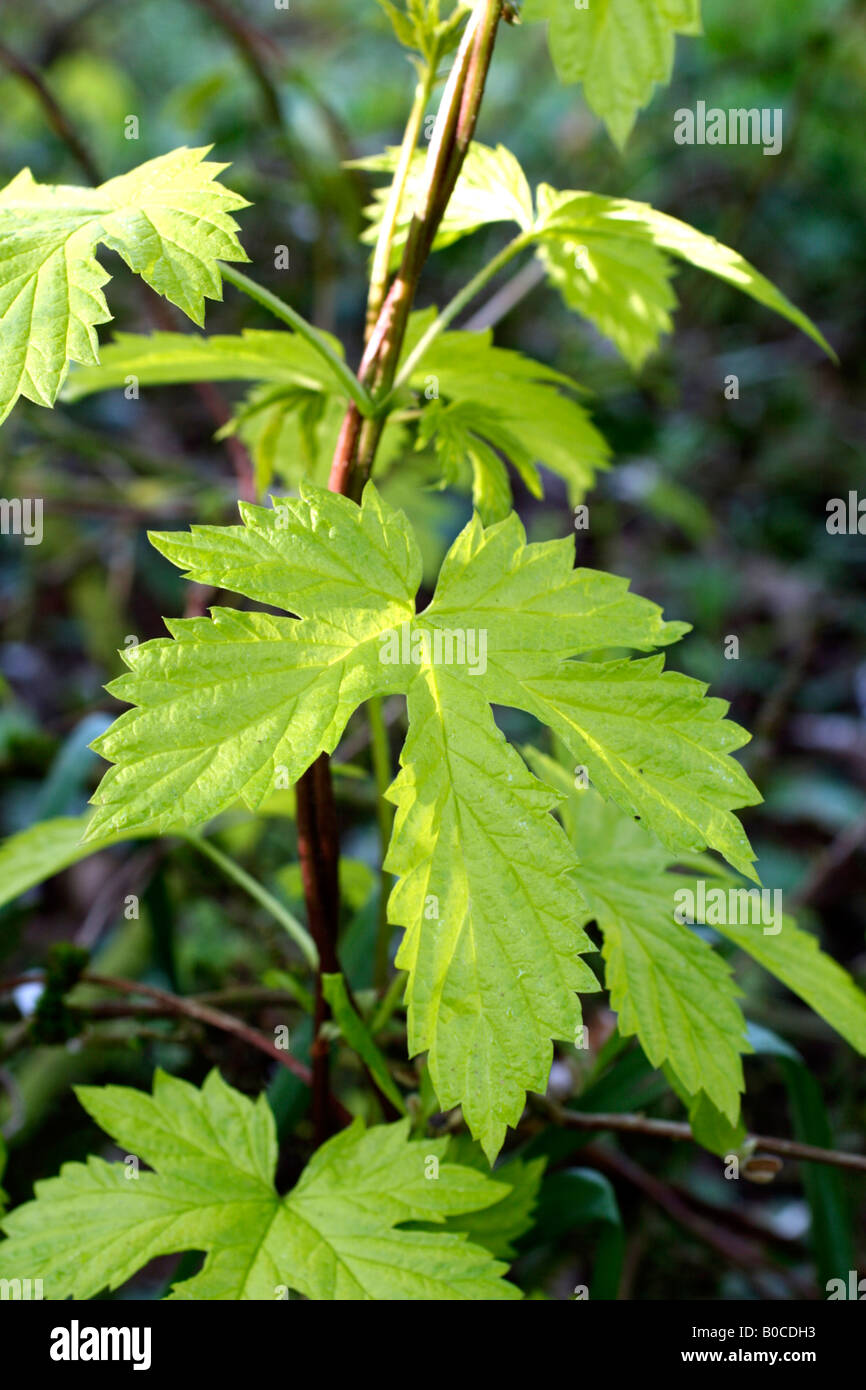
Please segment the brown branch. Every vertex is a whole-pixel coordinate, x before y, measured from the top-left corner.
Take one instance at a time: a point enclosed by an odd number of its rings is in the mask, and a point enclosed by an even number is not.
[[[25,59],[8,48],[5,43],[0,42],[0,61],[14,74],[30,87],[42,107],[50,126],[69,151],[91,183],[100,184],[103,180],[95,160],[87,147],[75,130],[69,118],[48,88],[40,73]]]
[[[81,974],[80,983],[99,986],[127,995],[141,995],[166,1011],[166,1016],[180,1016],[236,1037],[248,1045],[258,1050],[289,1071],[306,1086],[312,1087],[313,1075],[309,1068],[284,1049],[279,1048],[262,1033],[231,1015],[193,998],[174,995],[164,990],[140,982],[88,973]],[[342,1125],[350,1123],[352,1117],[336,1098],[327,1096],[326,1101],[331,1117]],[[12,991],[21,984],[34,982],[40,976],[31,974],[0,981],[0,994]]]
[[[677,1224],[708,1245],[728,1261],[750,1270],[763,1260],[763,1250],[757,1243],[726,1230],[690,1208],[678,1194],[621,1152],[594,1144],[588,1144],[582,1152],[591,1165],[614,1176],[628,1181],[659,1207]]]
[[[196,0],[197,4],[209,14],[213,20],[231,39],[237,51],[259,91],[267,119],[279,129],[283,128],[284,120],[278,91],[262,59],[260,36],[247,22],[219,0]]]
[[[766,1244],[782,1244],[774,1232],[760,1230],[753,1223],[743,1224],[754,1240],[730,1229],[738,1220],[738,1213],[716,1208],[657,1179],[624,1154],[602,1145],[589,1144],[581,1151],[593,1166],[633,1185],[677,1224],[698,1240],[708,1245],[726,1260],[743,1268],[764,1299],[771,1295],[766,1285],[763,1267],[769,1265]],[[783,1273],[792,1291],[791,1297],[806,1300],[815,1296],[815,1288],[792,1268]],[[783,1272],[776,1266],[772,1266],[775,1277]],[[622,1286],[619,1297],[624,1297]]]
[[[530,1104],[555,1124],[584,1132],[606,1130],[624,1133],[636,1133],[651,1137],[697,1142],[689,1125],[685,1123],[653,1119],[640,1114],[628,1113],[591,1113],[568,1109],[544,1097],[532,1096]],[[750,1134],[746,1139],[765,1152],[802,1161],[814,1162],[866,1173],[866,1156],[830,1150],[782,1138]]]
[[[96,985],[129,995],[139,994],[158,1003],[172,1014],[188,1018],[236,1037],[262,1052],[288,1070],[306,1085],[310,1087],[312,1079],[310,1069],[284,1049],[278,1048],[263,1034],[231,1015],[190,998],[175,995],[156,987],[115,977],[106,977],[88,972],[81,976],[81,982]]]
[[[793,894],[789,904],[792,909],[810,903],[821,897],[828,884],[846,863],[866,842],[866,814],[847,826],[819,855],[811,867],[805,881]]]
[[[297,1000],[285,990],[254,986],[249,987],[241,986],[190,997],[195,1004],[219,1008],[254,1009],[269,1007],[298,1007]],[[101,1000],[86,1004],[69,1003],[68,1007],[75,1016],[94,1021],[135,1016],[154,1018],[176,1017],[178,1013],[176,1007],[151,999],[134,1002]]]

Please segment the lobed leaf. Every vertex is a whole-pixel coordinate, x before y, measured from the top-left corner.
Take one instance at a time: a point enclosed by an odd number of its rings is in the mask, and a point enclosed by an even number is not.
[[[321,751],[333,751],[355,706],[372,695],[400,689],[401,672],[380,662],[379,636],[409,618],[420,574],[420,556],[404,517],[390,509],[370,488],[361,507],[334,494],[311,488],[298,499],[282,499],[273,510],[243,506],[244,527],[194,527],[190,533],[156,535],[153,542],[192,577],[298,613],[303,620],[214,608],[211,618],[186,619],[168,624],[173,639],[158,639],[123,652],[131,673],[112,683],[110,691],[138,707],[125,713],[93,746],[117,765],[108,771],[94,798],[97,806],[87,837],[142,825],[197,824],[227,808],[237,797],[254,810],[276,785],[292,785]]]
[[[549,20],[549,46],[558,76],[563,83],[582,83],[587,104],[605,123],[616,144],[622,149],[631,133],[638,111],[649,103],[657,84],[671,81],[676,34],[693,35],[701,33],[700,0],[592,0],[583,6],[558,0],[525,0],[521,13],[525,22]]]
[[[477,1171],[447,1160],[448,1139],[410,1142],[408,1120],[367,1130],[359,1120],[318,1149],[294,1188],[282,1199],[273,1188],[277,1151],[275,1121],[263,1095],[253,1102],[227,1085],[214,1070],[201,1089],[157,1071],[152,1096],[124,1087],[79,1087],[77,1093],[86,1110],[123,1150],[156,1168],[155,1172],[137,1171],[96,1158],[64,1165],[59,1176],[36,1184],[36,1198],[16,1210],[1,1223],[9,1238],[0,1244],[0,1278],[39,1277],[48,1300],[87,1299],[120,1286],[152,1258],[191,1250],[206,1252],[201,1272],[175,1286],[170,1298],[177,1300],[272,1300],[290,1288],[312,1300],[519,1299],[519,1290],[502,1279],[506,1267],[458,1233],[399,1229],[408,1222],[443,1223],[449,1217],[500,1201],[509,1189]],[[435,1179],[431,1175],[430,1158],[439,1165]]]
[[[44,407],[53,405],[71,359],[93,367],[98,361],[97,325],[111,318],[101,287],[111,278],[94,257],[99,243],[119,253],[132,270],[200,325],[204,318],[204,298],[221,298],[220,260],[248,261],[238,240],[232,212],[247,205],[245,200],[216,181],[225,166],[204,160],[207,149],[180,148],[92,189],[38,184],[25,168],[0,193],[0,424],[21,395]]]
[[[732,810],[758,795],[730,754],[746,737],[698,682],[661,670],[661,658],[601,663],[575,659],[613,647],[649,651],[678,639],[685,629],[612,576],[574,568],[574,539],[528,544],[516,514],[485,530],[477,515],[456,539],[443,562],[432,603],[415,613],[421,559],[409,525],[367,485],[361,506],[310,486],[272,510],[243,507],[244,525],[155,536],[154,543],[192,578],[298,614],[299,619],[223,609],[169,626],[176,639],[148,643],[126,653],[132,671],[111,689],[138,707],[124,714],[97,745],[115,763],[99,789],[91,833],[210,817],[239,797],[253,808],[272,787],[278,767],[293,782],[319,753],[333,750],[354,707],[372,694],[408,693],[409,731],[391,796],[398,808],[385,867],[399,877],[389,902],[389,919],[406,930],[396,963],[406,970],[410,1051],[429,1051],[429,1071],[443,1108],[462,1105],[468,1124],[491,1158],[521,1114],[527,1089],[545,1089],[554,1038],[573,1038],[581,1016],[575,992],[595,985],[579,954],[590,949],[574,854],[551,812],[555,798],[530,773],[495,725],[490,704],[520,707],[551,725],[605,792],[676,850],[715,847],[747,869],[752,853]],[[684,971],[704,966],[683,937]]]
[[[551,279],[569,306],[588,317],[605,336],[609,337],[632,365],[638,368],[658,343],[660,336],[672,329],[670,313],[677,303],[670,282],[674,268],[670,256],[718,277],[791,322],[834,358],[833,350],[811,320],[737,252],[683,222],[642,203],[581,192],[559,191],[542,184],[538,190],[538,219],[536,224],[541,254]]]

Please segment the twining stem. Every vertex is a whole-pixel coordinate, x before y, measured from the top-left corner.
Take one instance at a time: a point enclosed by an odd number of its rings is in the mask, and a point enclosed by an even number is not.
[[[422,122],[435,82],[439,56],[435,53],[425,67],[416,87],[412,106],[405,130],[398,162],[394,173],[377,240],[371,270],[365,340],[368,341],[374,329],[386,295],[393,242],[413,157],[417,147]]]
[[[228,263],[220,261],[219,266],[223,278],[268,310],[273,316],[290,326],[307,341],[328,365],[362,416],[372,415],[376,409],[369,393],[351,370],[325,339],[301,314],[271,291],[260,285]]]
[[[440,312],[430,325],[406,359],[395,378],[391,392],[380,404],[380,410],[384,410],[400,386],[406,383],[430,346],[490,280],[518,254],[533,243],[534,238],[532,232],[522,232],[509,243],[471,278]]]
[[[318,969],[319,957],[315,942],[301,922],[278,900],[240,866],[205,838],[191,833],[182,837],[200,853],[210,859],[220,870],[267,910],[270,914],[287,932],[301,949],[312,970]]]
[[[469,18],[441,100],[427,157],[424,197],[409,226],[401,266],[385,297],[368,341],[337,444],[329,480],[329,490],[358,499],[371,468],[385,420],[377,417],[373,401],[385,397],[392,387],[420,274],[472,139],[502,7],[501,0],[478,0]],[[320,1030],[328,1012],[320,975],[336,971],[336,941],[338,921],[337,830],[328,760],[323,754],[297,783],[298,835],[308,920],[320,957],[312,1049],[314,1134],[317,1145],[327,1135],[329,1047]]]
[[[358,499],[371,470],[384,425],[381,403],[391,392],[420,275],[467,154],[474,132],[501,13],[501,0],[478,0],[468,21],[439,106],[425,166],[425,185],[421,202],[410,223],[401,264],[385,298],[376,325],[369,338],[358,376],[380,407],[375,418],[364,420],[353,401],[345,416],[336,449],[329,482],[330,489]]]
[[[390,785],[392,778],[388,733],[384,718],[381,697],[374,697],[366,703],[371,740],[371,757],[377,793],[376,804],[380,843],[380,875],[378,925],[374,963],[374,984],[380,992],[386,988],[388,977],[388,955],[391,931],[388,923],[387,908],[391,885],[391,875],[383,868],[390,841],[393,822],[394,808],[385,798],[385,793]]]

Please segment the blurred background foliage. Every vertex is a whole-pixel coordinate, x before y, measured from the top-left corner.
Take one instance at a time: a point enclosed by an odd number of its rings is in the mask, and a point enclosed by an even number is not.
[[[541,25],[502,28],[478,135],[515,151],[531,180],[643,199],[736,247],[814,319],[840,355],[838,368],[784,321],[694,271],[680,272],[676,331],[638,376],[545,286],[514,296],[495,338],[575,376],[612,448],[613,464],[589,497],[590,529],[577,532],[579,562],[628,575],[637,589],[695,628],[672,656],[675,666],[708,681],[756,737],[743,755],[766,800],[744,816],[763,877],[861,983],[866,979],[866,650],[864,538],[827,534],[826,502],[863,486],[864,360],[860,345],[866,190],[864,7],[849,0],[705,0],[705,38],[678,41],[674,83],[657,94],[621,156],[575,91],[556,84]],[[40,181],[73,182],[109,177],[180,144],[214,144],[216,158],[233,164],[227,181],[255,205],[239,217],[252,272],[360,356],[367,251],[358,242],[370,178],[342,164],[399,141],[415,79],[373,0],[296,0],[284,11],[268,0],[138,0],[128,3],[5,0],[0,24],[0,172],[4,182],[26,164]],[[115,391],[49,412],[22,402],[0,435],[1,495],[44,498],[44,543],[0,537],[0,830],[6,835],[46,817],[81,812],[101,770],[86,745],[117,712],[102,686],[120,672],[119,647],[162,634],[162,619],[209,603],[147,545],[145,530],[232,519],[237,491],[231,450],[213,436],[241,387],[205,394],[187,386],[144,390],[136,402]],[[863,1179],[787,1164],[770,1186],[723,1182],[718,1162],[687,1145],[667,1149],[656,1140],[598,1141],[581,1157],[579,1135],[532,1142],[549,1160],[537,1235],[525,1242],[518,1269],[527,1291],[564,1299],[582,1282],[601,1295],[639,1298],[816,1297],[840,1261],[865,1269]],[[253,986],[293,989],[294,948],[266,914],[190,849],[165,840],[90,858],[0,910],[0,960],[6,977],[43,964],[54,943],[75,941],[93,951],[98,968],[190,992]],[[160,1021],[140,1030],[104,1021],[64,1044],[22,1047],[19,1006],[0,999],[4,1131],[13,1157],[3,1182],[12,1200],[97,1141],[68,1086],[78,1079],[148,1082],[155,1062],[198,1080],[215,1061],[236,1085],[255,1090],[268,1080],[263,1059],[236,1043]],[[862,1147],[866,1094],[862,1062],[792,996],[737,957],[757,1054],[747,1061],[746,1121],[755,1130]],[[379,886],[375,799],[365,723],[351,724],[337,781],[346,865],[343,960],[356,991],[368,990]],[[602,996],[590,1006],[590,1053],[562,1048],[554,1082],[586,1108],[681,1112],[634,1045],[620,1049]],[[302,916],[290,796],[265,817],[228,819],[216,840]],[[696,104],[783,108],[784,149],[775,159],[755,147],[677,147],[673,111]],[[422,531],[428,580],[469,511],[466,497],[422,488],[396,457],[387,486]],[[491,227],[437,255],[425,273],[419,304],[446,301],[509,234]],[[281,1180],[290,1182],[304,1154],[303,1091],[285,1072],[270,1087],[285,1143]],[[547,474],[543,502],[515,491],[532,540],[573,533],[564,484]],[[111,255],[116,326],[150,332],[155,306]],[[272,326],[233,291],[207,311],[209,332]],[[10,55],[24,59],[67,116],[81,148],[75,153]],[[719,1246],[670,1218],[657,1187],[715,1223]],[[349,1104],[371,1106],[350,1054],[340,1054]],[[406,1053],[397,1014],[383,1040],[395,1064]],[[133,1287],[136,1298],[158,1292],[165,1271],[153,1266]],[[300,1005],[291,1015],[295,1048],[303,1056],[310,1032]],[[290,247],[289,269],[274,269],[274,247]],[[508,730],[520,739],[533,733],[514,715]],[[129,894],[141,899],[138,918],[123,915]],[[725,399],[729,375],[739,377],[739,399]],[[262,1010],[263,1028],[287,1016]]]

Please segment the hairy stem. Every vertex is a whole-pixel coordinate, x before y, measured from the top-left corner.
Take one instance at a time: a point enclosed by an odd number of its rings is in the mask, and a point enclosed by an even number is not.
[[[390,394],[420,276],[473,136],[501,13],[501,0],[479,0],[470,16],[442,96],[427,156],[424,195],[409,227],[401,265],[386,296],[362,360],[358,377],[379,404]],[[347,410],[334,458],[329,483],[330,489],[358,499],[371,470],[384,425],[384,413],[364,421],[354,403]]]
[[[369,342],[385,298],[390,269],[391,251],[413,156],[416,150],[422,122],[434,86],[437,62],[433,59],[427,64],[416,88],[413,103],[405,130],[398,163],[395,170],[380,228],[372,263],[367,311],[366,338]]]
[[[381,405],[382,410],[386,407],[393,394],[408,380],[430,346],[490,280],[518,254],[532,244],[533,238],[532,233],[521,233],[510,242],[480,270],[452,299],[435,318],[407,358],[395,378],[392,389]]]

